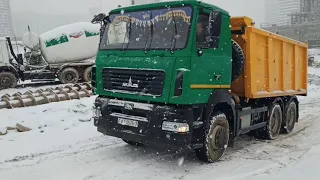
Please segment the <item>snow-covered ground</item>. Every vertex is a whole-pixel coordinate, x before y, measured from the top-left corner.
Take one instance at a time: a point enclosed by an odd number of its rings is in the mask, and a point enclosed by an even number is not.
[[[0,127],[14,126],[17,122],[33,129],[31,131],[20,133],[13,131],[4,136],[0,136],[0,179],[17,180],[21,179],[32,180],[108,180],[117,179],[121,180],[140,179],[181,179],[185,180],[204,179],[235,180],[253,180],[257,179],[268,180],[272,179],[291,180],[305,179],[310,180],[319,180],[318,162],[320,158],[320,69],[309,68],[309,93],[307,97],[299,97],[300,103],[300,120],[292,134],[280,136],[276,141],[261,141],[245,136],[241,137],[234,148],[229,148],[221,162],[212,164],[205,164],[201,162],[191,153],[187,155],[181,154],[173,154],[166,152],[161,152],[144,147],[131,147],[120,140],[112,137],[104,136],[96,131],[92,121],[90,121],[91,111],[95,96],[83,99],[49,104],[34,107],[0,110]],[[0,92],[0,96],[6,93],[14,93],[14,89]],[[22,90],[32,90],[32,88]]]

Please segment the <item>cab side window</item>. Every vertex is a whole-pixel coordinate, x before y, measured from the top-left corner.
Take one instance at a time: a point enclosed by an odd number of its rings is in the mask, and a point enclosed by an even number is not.
[[[220,12],[213,11],[211,15],[208,13],[201,11],[200,12],[198,17],[197,26],[197,47],[208,48],[218,48],[219,46],[220,41],[220,37],[222,21],[222,16]]]
[[[209,26],[211,34],[210,35],[211,42],[210,45],[211,48],[219,48],[220,38],[221,32],[222,20],[222,16],[220,12],[212,12],[212,17],[211,15]]]
[[[206,47],[206,36],[208,35],[209,19],[209,13],[201,12],[200,13],[198,17],[197,26],[197,47]]]

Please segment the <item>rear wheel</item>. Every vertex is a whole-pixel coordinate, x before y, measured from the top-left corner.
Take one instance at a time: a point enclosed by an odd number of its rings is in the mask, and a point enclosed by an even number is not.
[[[130,145],[135,146],[143,146],[143,144],[137,142],[131,141],[124,139],[122,139],[123,141]]]
[[[212,117],[207,122],[204,137],[204,144],[202,148],[198,149],[195,150],[197,156],[200,160],[211,163],[218,161],[223,155],[225,152],[227,148],[229,139],[229,124],[225,114],[220,112],[213,113]]]
[[[291,101],[291,102],[287,104],[285,110],[284,121],[282,129],[282,132],[287,134],[291,133],[294,128],[295,124],[297,120],[297,105],[295,101]]]
[[[83,76],[83,80],[86,82],[90,82],[91,80],[91,76],[92,66],[88,67],[84,70]]]
[[[16,87],[17,83],[17,79],[15,75],[11,72],[0,72],[0,89],[3,89],[12,88]]]
[[[66,68],[62,70],[59,77],[60,81],[64,84],[71,83],[77,83],[79,79],[79,74],[77,70],[75,68],[69,67],[70,68]]]
[[[277,138],[279,136],[282,124],[282,111],[281,106],[277,103],[273,103],[273,104],[269,106],[269,112],[268,110],[269,117],[267,117],[267,126],[262,129],[257,130],[256,133],[257,137],[263,139],[273,140]]]

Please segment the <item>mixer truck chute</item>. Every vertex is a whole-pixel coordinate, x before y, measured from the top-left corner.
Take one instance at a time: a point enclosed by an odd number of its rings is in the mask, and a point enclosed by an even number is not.
[[[100,37],[100,25],[87,22],[79,22],[55,28],[40,35],[30,31],[28,26],[28,32],[25,33],[22,38],[25,49],[25,53],[16,55],[12,48],[13,44],[9,38],[0,38],[0,89],[14,87],[16,86],[19,80],[23,81],[27,80],[36,81],[54,81],[58,78],[63,83],[75,83],[81,80],[86,82],[90,81],[91,69],[95,62],[95,58],[98,48]]]

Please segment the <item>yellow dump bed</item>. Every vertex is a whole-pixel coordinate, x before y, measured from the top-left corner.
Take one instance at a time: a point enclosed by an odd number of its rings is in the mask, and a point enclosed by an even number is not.
[[[244,72],[232,85],[232,91],[240,97],[255,98],[260,98],[293,95],[307,95],[307,80],[308,76],[307,72],[308,68],[308,45],[304,43],[300,42],[272,33],[254,27],[251,19],[247,17],[236,17],[231,19],[232,30],[240,32],[245,26],[245,34],[233,34],[233,39],[241,46],[244,51],[246,59]]]

